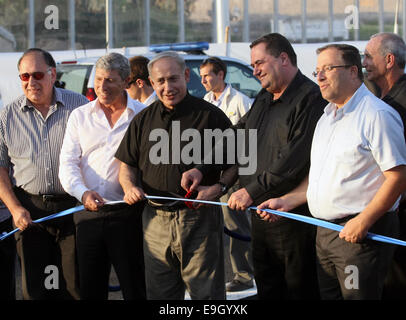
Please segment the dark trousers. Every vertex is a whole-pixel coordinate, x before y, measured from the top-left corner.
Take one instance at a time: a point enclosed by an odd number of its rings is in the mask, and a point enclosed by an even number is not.
[[[315,245],[315,227],[304,223],[284,218],[272,223],[262,221],[257,214],[252,213],[252,239],[254,272],[258,295],[258,299],[293,299],[297,300],[302,299],[319,299],[316,270]],[[295,211],[302,212],[305,208],[300,207]]]
[[[406,247],[402,246],[396,246],[395,253],[387,276],[385,280],[383,294],[381,299],[388,300],[400,300],[398,299],[406,300]],[[399,239],[406,241],[406,202],[404,202],[400,205],[398,214],[399,220],[399,224],[400,228]]]
[[[359,243],[351,243],[339,238],[339,232],[320,227],[317,228],[316,247],[318,262],[318,275],[321,297],[324,300],[339,300],[343,299],[348,300],[377,300],[381,299],[383,284],[395,250],[395,245],[388,244],[367,239]],[[392,212],[386,214],[375,223],[369,231],[373,233],[384,235],[391,237],[397,237],[398,231],[398,218],[396,213]],[[332,222],[344,225],[351,217],[342,219]]]
[[[10,236],[0,242],[0,300],[16,300],[15,279],[15,265],[16,253],[15,242],[14,237]],[[8,232],[12,230],[12,217],[4,221],[0,222],[0,234],[3,232]]]
[[[17,252],[19,256],[21,264],[23,298],[26,300],[51,299],[66,299],[70,300],[79,298],[76,257],[75,248],[75,229],[71,215],[40,223],[34,224],[22,232],[18,231],[16,235]],[[32,195],[26,193],[21,189],[16,188],[15,191],[17,197],[21,203],[30,213],[33,220],[74,207],[78,201],[75,198],[67,196],[63,198],[44,198],[40,196]]]
[[[112,264],[118,277],[123,296],[125,300],[145,299],[145,281],[142,242],[142,205],[129,206],[125,204],[117,205],[107,205],[101,208],[98,212],[82,211],[74,214],[74,221],[76,226],[77,248],[80,283],[80,296],[82,300],[107,300],[110,270]]]

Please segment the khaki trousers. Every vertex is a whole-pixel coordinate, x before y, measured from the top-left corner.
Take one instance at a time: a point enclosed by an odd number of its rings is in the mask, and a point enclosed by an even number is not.
[[[251,242],[244,241],[231,237],[230,238],[229,252],[233,275],[233,279],[248,284],[252,284],[253,278],[253,270],[252,253]],[[231,231],[244,236],[251,236],[251,227],[249,218],[250,216],[249,210],[243,211],[238,211],[230,209],[228,206],[222,206],[222,209],[224,221],[224,225]],[[232,193],[238,190],[239,186],[235,188],[231,188],[229,192],[220,199],[221,202],[227,202]]]
[[[186,208],[173,211],[165,211],[147,206],[143,210],[144,253],[147,299],[183,300],[186,288],[192,299],[206,300],[210,299],[225,300],[225,284],[223,242],[223,219],[221,209],[217,207],[203,207],[197,210],[193,210]]]

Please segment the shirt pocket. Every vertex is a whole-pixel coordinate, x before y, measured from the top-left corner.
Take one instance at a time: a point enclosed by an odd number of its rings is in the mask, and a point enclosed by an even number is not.
[[[238,113],[236,112],[238,111],[228,111],[227,110],[226,115],[229,119],[234,126],[238,122],[240,118]]]
[[[32,161],[34,156],[38,154],[38,150],[34,147],[34,143],[28,139],[23,139],[21,140],[25,142],[17,143],[12,143],[8,145],[8,150],[9,156],[11,159]]]
[[[334,143],[331,147],[333,148],[333,153],[336,159],[337,163],[351,164],[356,162],[359,155],[357,151],[362,143],[357,135],[350,130],[345,133],[346,134],[341,135],[335,139]]]

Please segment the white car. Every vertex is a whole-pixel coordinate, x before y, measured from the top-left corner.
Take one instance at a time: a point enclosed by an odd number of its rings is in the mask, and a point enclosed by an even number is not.
[[[57,86],[83,94],[90,100],[96,99],[96,95],[94,89],[95,63],[99,57],[93,57],[91,58],[82,58],[74,60],[61,61],[57,62]],[[197,43],[185,43],[165,45],[157,45],[149,47],[150,53],[143,55],[150,59],[158,52],[170,50],[175,51],[181,51],[186,52],[181,54],[190,70],[190,80],[188,84],[189,94],[202,98],[206,92],[201,83],[200,72],[199,68],[202,63],[208,56],[202,51],[208,49],[209,44],[206,42],[199,42]],[[260,82],[252,75],[252,67],[246,63],[240,60],[228,57],[223,57],[219,56],[227,65],[227,71],[226,82],[231,84],[235,88],[251,98],[255,98],[261,87]],[[126,57],[131,59],[131,56]]]

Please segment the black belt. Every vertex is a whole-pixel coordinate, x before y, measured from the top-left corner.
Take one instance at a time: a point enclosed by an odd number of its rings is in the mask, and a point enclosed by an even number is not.
[[[131,206],[126,203],[118,203],[116,204],[106,204],[99,208],[98,211],[93,212],[95,213],[106,212],[117,211],[125,209],[130,208],[130,207]]]
[[[56,202],[68,200],[74,200],[75,198],[66,193],[64,194],[37,194],[39,195],[29,193],[19,187],[15,187],[14,189],[18,192],[20,192],[34,199],[42,200],[44,202]]]
[[[182,200],[178,201],[175,201],[167,203],[161,203],[150,200],[152,199],[147,199],[148,203],[152,208],[161,210],[166,211],[176,211],[187,208],[187,207],[183,201]]]
[[[322,220],[336,224],[340,224],[348,221],[357,216],[360,213],[356,213],[356,214],[349,215],[345,217],[337,219],[329,220]],[[389,211],[384,214],[396,214],[398,213],[398,209],[397,209],[393,211]],[[381,218],[383,217],[382,215]],[[379,222],[379,219],[378,220]]]

